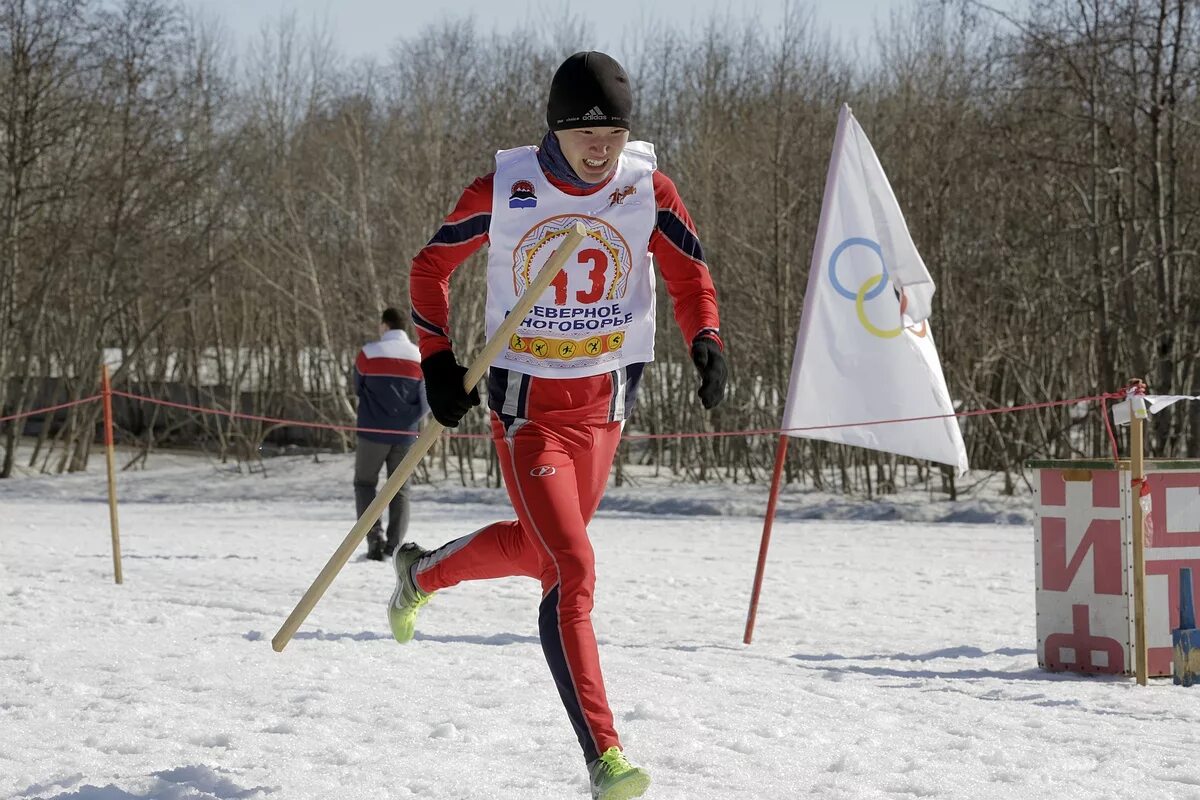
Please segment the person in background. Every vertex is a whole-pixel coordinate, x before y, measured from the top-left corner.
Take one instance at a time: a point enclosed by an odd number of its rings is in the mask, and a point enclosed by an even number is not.
[[[401,462],[415,438],[422,420],[429,410],[425,394],[418,348],[412,343],[403,329],[403,318],[397,309],[390,307],[382,312],[379,340],[366,344],[357,355],[354,371],[355,385],[358,399],[357,426],[366,430],[358,434],[354,480],[357,513],[359,517],[375,499],[380,470],[385,464],[389,477]],[[405,484],[390,502],[385,540],[380,519],[367,534],[367,559],[383,562],[404,541],[409,519],[409,492]]]

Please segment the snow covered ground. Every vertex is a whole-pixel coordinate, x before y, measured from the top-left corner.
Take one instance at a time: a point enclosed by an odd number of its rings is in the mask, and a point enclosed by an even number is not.
[[[163,457],[146,472],[120,475],[125,585],[113,586],[102,474],[20,478],[0,483],[0,797],[105,800],[209,798],[396,798],[554,800],[587,797],[583,764],[536,642],[537,584],[518,578],[443,591],[422,613],[417,640],[401,648],[388,635],[384,607],[393,582],[387,565],[352,560],[283,655],[272,652],[269,640],[353,522],[349,457],[274,459],[266,477],[229,474],[204,461]],[[755,643],[744,647],[741,637],[761,526],[762,489],[644,485],[613,490],[592,529],[600,572],[595,619],[611,701],[628,753],[653,773],[652,798],[735,800],[746,798],[1200,798],[1200,697],[1162,681],[1140,690],[1129,681],[1045,674],[1036,668],[1032,541],[1028,498],[932,502],[919,492],[871,504],[794,491],[784,498],[775,532]],[[505,514],[501,492],[417,486],[410,539],[433,546]]]

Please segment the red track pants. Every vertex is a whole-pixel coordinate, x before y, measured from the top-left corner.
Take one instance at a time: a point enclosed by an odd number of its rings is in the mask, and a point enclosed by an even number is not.
[[[426,555],[416,565],[415,576],[421,589],[432,593],[464,581],[520,575],[541,579],[543,594],[539,615],[539,630],[542,647],[559,692],[589,763],[610,747],[620,745],[606,696],[591,618],[595,580],[594,554],[586,531],[602,497],[622,430],[619,422],[596,425],[573,425],[517,420],[507,427],[493,414],[493,433],[504,481],[519,520],[494,523],[474,533],[452,541]]]

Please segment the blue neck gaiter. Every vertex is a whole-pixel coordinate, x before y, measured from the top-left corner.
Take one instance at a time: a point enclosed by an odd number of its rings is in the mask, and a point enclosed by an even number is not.
[[[540,166],[547,174],[575,188],[582,189],[593,189],[596,185],[581,180],[570,165],[562,151],[556,136],[552,131],[548,131],[542,140],[537,155]]]

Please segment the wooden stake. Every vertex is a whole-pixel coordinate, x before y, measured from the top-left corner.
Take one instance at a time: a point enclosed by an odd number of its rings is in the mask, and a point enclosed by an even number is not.
[[[434,419],[412,445],[405,457],[385,483],[380,492],[355,524],[273,638],[272,647],[277,653],[282,651],[356,549],[363,538],[445,428]],[[547,289],[587,234],[583,225],[577,222],[569,231],[562,242],[468,369],[463,383],[467,392],[473,389],[493,362],[508,345],[509,341],[536,301]]]
[[[747,645],[751,644],[756,618],[758,603],[765,571],[765,566],[773,522],[776,512],[776,507],[789,438],[787,435],[781,435],[777,450],[774,472],[760,545],[760,549],[743,641]]]
[[[101,364],[101,388],[104,422],[104,434],[106,451],[108,498],[115,584],[122,584],[123,581],[115,477],[114,427],[112,408],[112,390],[107,364]]]
[[[1141,493],[1145,478],[1143,455],[1144,405],[1131,395],[1129,399],[1131,415],[1130,432],[1130,455],[1133,551],[1134,567],[1135,646],[1135,671],[1138,685],[1146,686],[1148,677],[1148,656],[1146,622],[1144,515],[1141,503]]]

